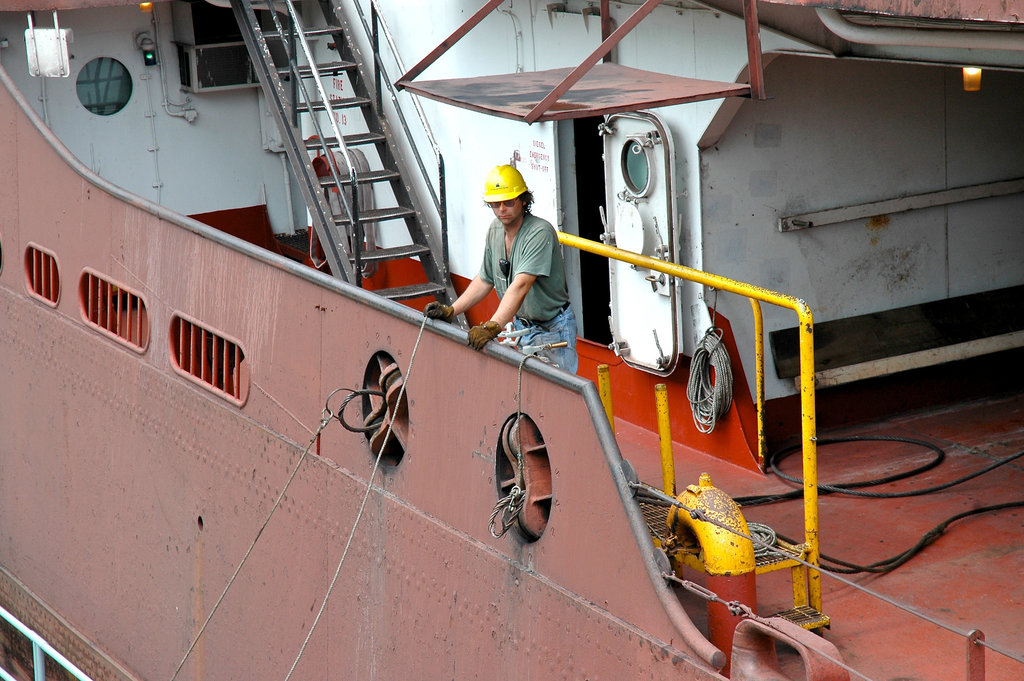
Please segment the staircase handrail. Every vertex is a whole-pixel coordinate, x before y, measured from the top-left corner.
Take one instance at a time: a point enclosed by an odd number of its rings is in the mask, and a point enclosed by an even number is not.
[[[415,160],[439,217],[443,252],[443,268],[448,269],[448,242],[445,171],[443,155],[417,95],[411,95],[413,105],[435,157],[438,169],[438,190],[434,189],[412,133],[391,78],[382,62],[380,48],[378,26],[382,30],[394,61],[401,73],[405,73],[405,68],[392,33],[389,28],[377,0],[371,0],[371,23],[368,24],[360,2],[353,3],[365,35],[372,43],[374,63],[375,89],[375,105],[379,114],[383,116],[382,84],[390,91],[390,98],[402,128],[405,138],[413,149]]]
[[[294,23],[295,9],[291,7],[294,30],[286,34],[277,13],[287,14],[287,9],[281,9],[279,0],[264,2],[257,0],[228,0],[242,31],[243,36],[268,99],[268,106],[281,128],[285,149],[296,168],[296,172],[309,207],[314,227],[318,233],[335,276],[358,285],[346,249],[344,253],[338,252],[341,246],[332,235],[337,223],[326,197],[320,196],[321,183],[315,180],[304,144],[300,150],[299,137],[294,134],[297,124],[299,89],[312,113],[312,102],[294,59],[294,44],[288,44],[283,40],[290,35],[293,41],[301,27]],[[278,67],[274,62],[256,12],[257,7],[269,12],[289,61],[288,72],[293,75],[290,102],[284,93]],[[310,116],[319,136],[323,136],[316,116]],[[346,209],[350,209],[342,191],[342,203]],[[340,191],[341,183],[334,174]]]
[[[325,108],[332,132],[346,163],[352,188],[352,199],[350,205],[336,164],[326,143],[318,116],[311,115],[310,120],[316,132],[321,147],[328,162],[328,167],[338,189],[340,203],[348,214],[354,231],[353,246],[355,261],[354,269],[357,280],[361,277],[362,226],[358,219],[358,181],[356,168],[339,127],[331,105],[331,101],[325,90],[316,62],[313,56],[296,9],[292,0],[284,0],[293,28],[292,34],[296,37],[311,72],[310,77],[316,85],[317,93]],[[298,62],[291,53],[288,60],[293,82],[297,83],[306,104],[312,112],[312,101],[301,76],[298,71]],[[270,15],[280,36],[284,37],[284,30],[275,11],[271,11]]]

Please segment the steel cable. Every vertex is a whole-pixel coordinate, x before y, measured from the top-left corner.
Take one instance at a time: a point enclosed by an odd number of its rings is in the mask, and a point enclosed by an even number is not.
[[[382,443],[373,465],[360,506],[347,539],[343,552],[319,609],[313,621],[302,645],[284,680],[288,681],[294,672],[325,610],[330,596],[334,589],[344,563],[346,559],[356,531],[359,525],[373,485],[373,481],[380,466],[381,459],[387,442],[391,435],[394,425],[394,418],[389,423]],[[400,404],[410,378],[421,339],[427,322],[429,318],[424,316],[420,326],[418,335],[411,353],[408,367],[395,404]]]
[[[923,549],[935,541],[944,534],[949,525],[956,521],[975,515],[1012,508],[1024,507],[1024,500],[977,508],[952,516],[925,533],[919,541],[912,547],[892,557],[863,566],[823,554],[820,555],[824,566],[834,572],[844,574],[855,574],[863,572],[876,573],[885,573],[893,570],[907,562]],[[785,541],[791,541],[785,537],[781,537]]]
[[[874,441],[902,442],[926,447],[936,454],[931,460],[922,465],[909,470],[876,479],[838,484],[818,484],[820,494],[840,494],[879,499],[916,497],[940,491],[968,481],[1024,456],[1024,451],[1008,456],[978,470],[954,480],[924,488],[900,492],[885,493],[860,491],[856,488],[874,486],[908,478],[935,468],[945,459],[945,451],[935,444],[920,440],[895,436],[853,436],[842,438],[824,439],[817,442],[819,446],[845,442]],[[895,569],[905,563],[944,534],[949,525],[958,520],[979,514],[1024,506],[1024,500],[976,508],[950,517],[924,534],[914,546],[889,558],[866,565],[860,565],[821,553],[821,558],[832,571],[843,574],[872,573],[884,573]],[[798,489],[787,493],[733,498],[737,503],[746,507],[799,498],[803,496],[803,489]],[[779,450],[769,458],[770,469],[786,481],[802,485],[802,479],[782,473],[779,469],[780,461],[800,448],[796,445]],[[778,533],[778,538],[791,543],[796,541],[792,539]]]
[[[859,488],[881,485],[917,475],[936,467],[944,460],[946,455],[943,449],[932,443],[920,440],[895,436],[853,436],[841,438],[823,439],[818,441],[818,447],[845,442],[876,441],[902,442],[922,446],[935,452],[935,457],[921,466],[902,472],[871,480],[831,484],[819,483],[818,488],[821,495],[834,493],[880,499],[914,497],[941,491],[970,480],[1024,456],[1024,451],[999,460],[979,470],[957,479],[929,487],[901,492],[874,492],[858,491]],[[803,496],[803,491],[798,489],[791,492],[733,498],[742,506],[752,506],[799,498]],[[779,468],[780,461],[799,449],[798,445],[779,450],[769,458],[769,467],[779,477],[794,484],[803,485],[802,478],[791,476],[782,472]]]
[[[687,396],[690,403],[694,422],[700,432],[709,433],[713,431],[718,421],[730,408],[732,401],[733,379],[730,359],[722,339],[722,330],[711,326],[698,344],[691,362],[690,371],[687,387]]]

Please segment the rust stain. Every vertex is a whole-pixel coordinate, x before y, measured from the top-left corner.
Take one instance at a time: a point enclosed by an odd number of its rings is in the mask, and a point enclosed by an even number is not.
[[[869,241],[871,246],[877,246],[879,242],[879,237],[877,233],[888,228],[891,221],[891,217],[887,214],[872,216],[865,225],[869,232],[876,232],[871,237]]]
[[[887,213],[882,215],[873,216],[867,223],[866,226],[869,230],[876,231],[885,229],[889,226],[891,219]]]

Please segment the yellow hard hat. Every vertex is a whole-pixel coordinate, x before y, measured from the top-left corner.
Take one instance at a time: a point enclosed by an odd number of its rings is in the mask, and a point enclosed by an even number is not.
[[[485,181],[484,202],[498,202],[513,199],[528,191],[525,181],[517,169],[509,165],[499,165],[488,172]]]

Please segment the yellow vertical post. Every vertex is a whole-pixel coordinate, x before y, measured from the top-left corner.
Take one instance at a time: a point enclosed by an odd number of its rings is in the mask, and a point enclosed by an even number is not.
[[[634,253],[558,231],[559,242],[575,248],[677,277],[793,310],[799,318],[801,437],[803,444],[805,555],[806,561],[818,566],[820,559],[816,435],[813,329],[813,314],[806,302],[797,298],[701,271]],[[821,576],[818,570],[807,568],[806,600],[813,607],[821,612]],[[755,323],[760,311],[755,307]],[[758,345],[763,348],[763,336]]]
[[[813,327],[813,314],[804,301],[799,301],[797,311],[800,321],[799,349],[800,353],[800,366],[801,414],[803,449],[802,455],[804,488],[805,543],[807,547],[805,561],[818,566],[820,559],[818,503],[818,476],[816,450],[815,395]],[[822,607],[821,574],[816,570],[808,569],[807,593],[809,604],[820,612]]]
[[[614,435],[615,429],[613,415],[611,387],[610,382],[610,370],[608,364],[602,364],[597,367],[599,394],[607,417]]]
[[[755,362],[756,384],[757,444],[758,449],[757,456],[759,465],[763,471],[766,465],[766,440],[764,424],[764,401],[765,397],[764,378],[764,351],[763,328],[763,317],[759,301],[753,298],[749,298],[753,312],[755,336]]]
[[[674,465],[668,404],[667,386],[663,383],[655,385],[656,395],[656,406],[664,489],[665,493],[673,497],[676,497]]]

